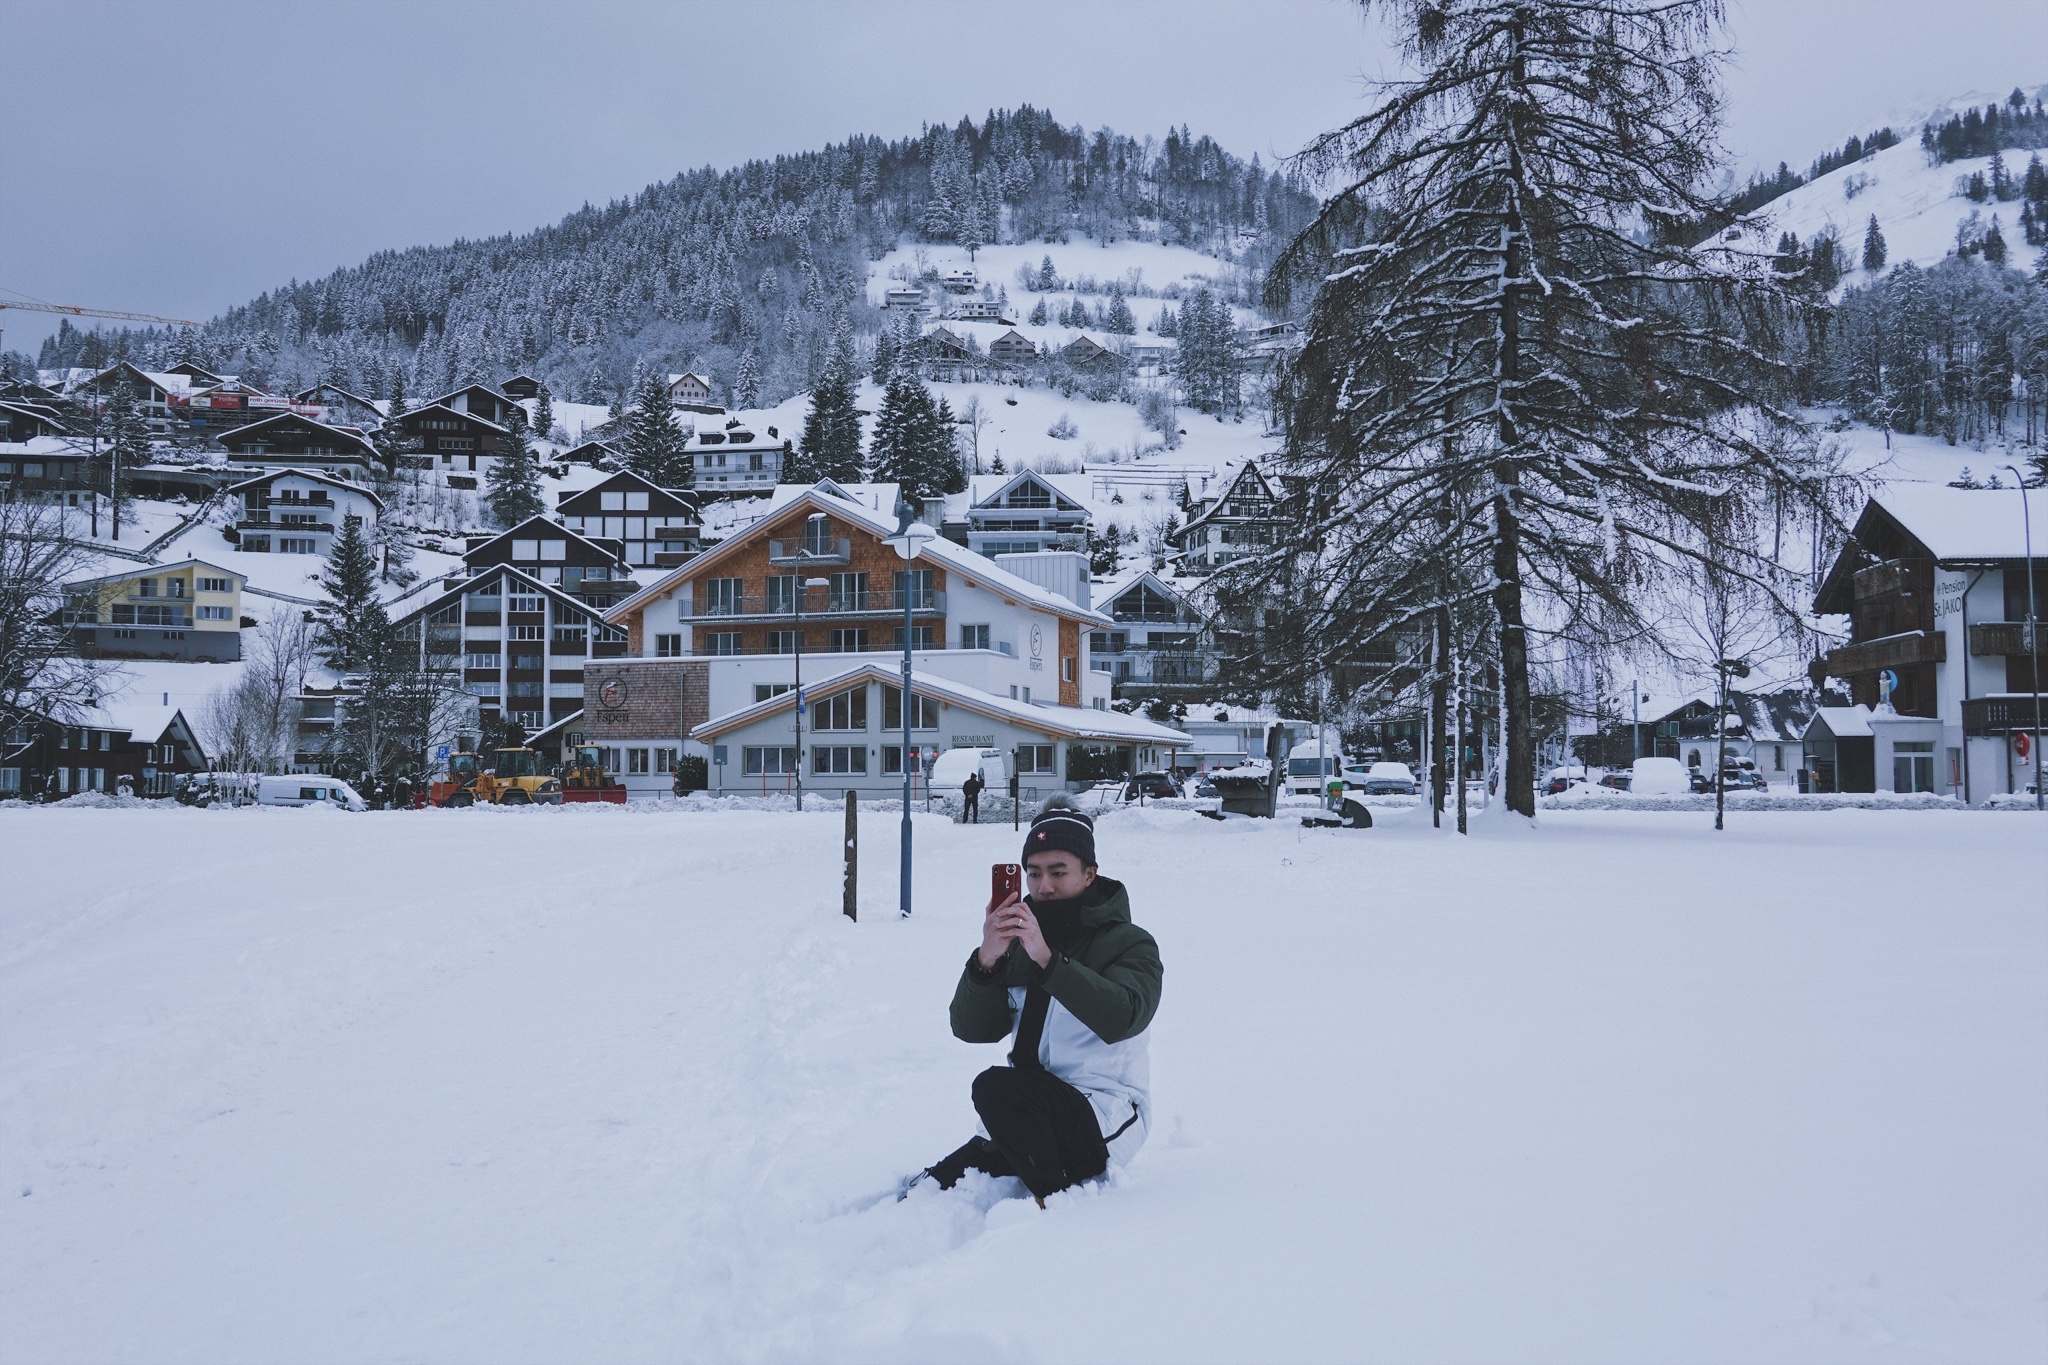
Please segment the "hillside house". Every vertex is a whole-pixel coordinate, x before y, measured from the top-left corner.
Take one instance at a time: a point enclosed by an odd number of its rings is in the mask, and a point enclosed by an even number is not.
[[[66,643],[81,657],[229,662],[241,659],[241,594],[246,584],[245,576],[194,558],[170,564],[141,565],[110,575],[66,583],[63,621],[70,627]]]
[[[10,401],[0,401],[0,442],[13,444],[24,443],[37,437],[65,435],[66,426],[54,407],[38,403]]]
[[[317,419],[332,425],[343,425],[370,431],[381,425],[385,414],[371,399],[332,383],[321,383],[291,396],[295,408],[318,407]]]
[[[1014,319],[1004,317],[1001,306],[993,300],[971,300],[957,305],[949,314],[954,319],[964,321],[991,322],[1014,327]]]
[[[79,506],[81,494],[91,496],[93,452],[91,440],[45,434],[22,442],[0,443],[0,496],[36,498]]]
[[[509,378],[498,385],[499,391],[517,403],[537,399],[543,386],[542,381],[535,377],[522,373]]]
[[[1815,661],[1814,680],[1842,679],[1853,703],[1870,709],[1873,779],[1881,788],[1954,794],[1971,803],[2026,787],[2037,771],[2038,745],[2032,738],[2041,681],[2034,673],[2027,619],[2030,574],[2037,606],[2048,601],[2048,577],[2040,555],[2028,559],[2021,492],[1893,484],[1872,497],[1814,597],[1817,614],[1848,616],[1850,641]]]
[[[779,483],[783,467],[792,450],[792,441],[770,425],[759,435],[742,418],[728,418],[722,426],[708,426],[692,435],[686,444],[694,469],[694,488],[700,495],[757,494],[769,492]]]
[[[228,453],[230,467],[252,471],[292,468],[319,472],[354,483],[368,485],[381,460],[370,440],[355,428],[330,426],[298,413],[281,413],[214,435],[214,442]]]
[[[986,351],[987,357],[991,362],[1002,365],[1017,366],[1029,365],[1037,360],[1038,350],[1036,345],[1013,328],[989,343]]]
[[[926,306],[926,295],[922,286],[911,284],[892,285],[885,290],[883,308],[890,311],[900,311],[921,312]]]
[[[476,417],[501,428],[508,427],[518,413],[518,419],[524,419],[524,412],[510,396],[488,385],[476,382],[430,400],[424,407],[441,407]]]
[[[972,268],[956,268],[945,272],[941,278],[941,285],[947,292],[955,294],[969,294],[975,292],[980,286],[977,272]]]
[[[1116,698],[1186,700],[1213,691],[1217,664],[1214,649],[1204,643],[1203,618],[1182,585],[1178,586],[1150,570],[1124,570],[1099,588],[1096,605],[1116,623],[1111,629],[1095,631],[1091,637],[1090,667],[1109,676]]]
[[[1083,334],[1066,345],[1059,353],[1062,360],[1071,368],[1082,372],[1105,377],[1113,377],[1121,373],[1127,363],[1125,358]]]
[[[713,395],[710,377],[694,372],[667,375],[667,382],[672,403],[678,406],[689,407],[713,404]]]
[[[967,548],[986,556],[1078,548],[1090,531],[1091,515],[1087,499],[1088,481],[1085,475],[1048,475],[1028,470],[1017,474],[971,476],[965,518]]]
[[[328,555],[335,537],[350,520],[360,523],[366,535],[374,529],[384,510],[380,497],[368,487],[321,472],[287,467],[262,474],[229,486],[224,492],[240,506],[229,537],[245,552]]]
[[[441,404],[433,404],[403,413],[397,420],[409,439],[417,443],[419,454],[411,458],[421,468],[438,470],[450,488],[477,489],[509,434],[507,427],[469,412]]]
[[[583,535],[621,542],[626,565],[633,567],[673,568],[697,550],[701,534],[701,521],[693,495],[664,490],[632,471],[622,471],[585,490],[559,494],[555,521]]]
[[[624,546],[620,540],[583,534],[538,514],[500,534],[471,537],[463,558],[471,573],[502,564],[516,568],[538,581],[575,597],[599,614],[638,588],[633,567],[626,562]]]
[[[617,447],[602,440],[590,439],[563,452],[555,458],[563,464],[580,464],[593,466],[614,465],[618,463],[621,452]]]
[[[1191,498],[1187,520],[1168,539],[1180,551],[1182,568],[1191,573],[1208,574],[1246,553],[1255,552],[1274,542],[1283,529],[1277,512],[1282,490],[1250,460],[1234,471],[1227,472],[1212,483],[1213,491]]]
[[[629,654],[618,662],[586,669],[586,733],[593,742],[631,747],[674,746],[711,756],[695,729],[768,699],[794,682],[800,647],[805,678],[832,677],[877,654],[901,658],[906,605],[915,670],[1028,705],[1079,710],[1107,707],[1108,680],[1087,670],[1087,631],[1110,626],[1109,618],[950,542],[934,537],[908,571],[888,540],[897,521],[820,486],[802,491],[613,608],[606,620],[627,631]]]

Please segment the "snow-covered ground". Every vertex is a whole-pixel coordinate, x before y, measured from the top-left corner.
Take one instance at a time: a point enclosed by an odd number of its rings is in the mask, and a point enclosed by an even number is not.
[[[1860,266],[1869,217],[1875,215],[1887,247],[1887,269],[1909,261],[1924,269],[1955,251],[1958,226],[1974,211],[1986,227],[1996,215],[2010,252],[2009,265],[2022,270],[2032,269],[2040,250],[2027,245],[2018,228],[2019,202],[1976,204],[1957,192],[1956,185],[1978,171],[1989,175],[1989,156],[1930,166],[1916,127],[1904,131],[1902,142],[1798,187],[1767,206],[1772,232],[1791,231],[1805,244],[1824,231],[1833,229],[1852,268],[1844,274],[1845,286],[1871,278]],[[2006,165],[2017,179],[2024,171],[2029,153],[2021,150],[2004,153]]]
[[[1151,808],[1106,816],[1099,843],[1168,964],[1153,1044],[1156,1121],[1150,1144],[1113,1183],[1034,1206],[987,1191],[868,1202],[972,1131],[967,1082],[1002,1052],[949,1039],[944,1004],[972,943],[990,862],[1015,857],[1012,831],[918,819],[917,916],[895,918],[895,816],[867,814],[861,923],[838,916],[838,815],[594,809],[369,814],[0,808],[0,1175],[0,1340],[14,1361],[1117,1360],[2037,1362],[2048,1350],[2048,911],[2038,895],[2042,845],[2033,815],[1862,811],[1737,815],[1720,837],[1700,815],[1546,813],[1538,831],[1487,829],[1465,844],[1391,811],[1373,832],[1326,832]]]

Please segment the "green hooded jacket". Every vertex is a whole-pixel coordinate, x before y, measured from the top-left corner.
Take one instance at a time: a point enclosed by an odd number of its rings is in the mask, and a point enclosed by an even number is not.
[[[1075,931],[1061,944],[1054,944],[1054,957],[1043,973],[1015,941],[989,974],[980,972],[977,953],[971,953],[951,1001],[950,1018],[953,1035],[969,1043],[997,1043],[1010,1035],[1013,1023],[1010,989],[1038,985],[1105,1043],[1114,1044],[1135,1037],[1148,1027],[1159,1005],[1164,968],[1153,936],[1131,922],[1128,895],[1123,883],[1100,876],[1075,903]]]

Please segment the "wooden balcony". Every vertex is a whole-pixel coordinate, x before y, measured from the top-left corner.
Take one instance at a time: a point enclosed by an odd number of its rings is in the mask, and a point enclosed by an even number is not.
[[[1841,677],[1926,663],[1938,663],[1946,661],[1946,634],[1941,632],[1913,631],[1880,639],[1852,644],[1830,651],[1825,657],[1826,674]]]
[[[769,559],[772,564],[783,565],[844,564],[851,561],[851,539],[840,537],[829,537],[821,539],[770,540],[769,545]]]
[[[1986,622],[1972,624],[1969,628],[1969,652],[1973,657],[2019,656],[2031,653],[2026,622]],[[2048,645],[2048,639],[2041,639],[2040,644]]]

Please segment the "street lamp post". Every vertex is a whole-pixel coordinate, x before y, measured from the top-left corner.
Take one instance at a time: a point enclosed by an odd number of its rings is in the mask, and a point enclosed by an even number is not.
[[[2034,710],[2033,749],[2034,782],[2037,811],[2044,809],[2044,801],[2048,801],[2048,781],[2043,780],[2041,679],[2039,643],[2039,618],[2035,593],[2036,569],[2031,549],[2031,524],[2026,482],[2016,467],[2007,464],[2008,471],[2013,473],[2022,499],[2024,547],[2028,593],[2028,620],[2026,626],[2026,638],[2030,660],[2031,687]]]
[[[914,594],[911,568],[923,544],[935,538],[937,533],[931,526],[914,521],[914,509],[906,500],[898,504],[899,525],[896,534],[888,539],[904,560],[903,583],[904,614],[901,689],[903,736],[901,763],[904,777],[900,864],[900,916],[909,917],[912,909],[912,826],[911,820],[912,780],[911,738],[912,726],[912,629]]]
[[[802,749],[803,717],[805,705],[801,681],[801,662],[804,640],[801,618],[801,601],[805,589],[816,587],[829,587],[829,580],[822,578],[803,579],[799,574],[792,596],[795,625],[794,630],[794,718],[796,747],[795,802],[797,811],[802,812]]]

